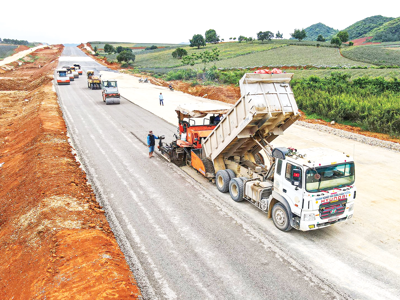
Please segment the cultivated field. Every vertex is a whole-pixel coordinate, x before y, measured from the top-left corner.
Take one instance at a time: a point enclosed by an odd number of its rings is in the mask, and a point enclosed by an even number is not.
[[[352,60],[342,57],[337,49],[324,47],[287,46],[260,53],[255,53],[230,59],[220,61],[215,64],[219,68],[253,67],[254,66],[299,66],[303,65],[324,66],[369,66],[370,64],[352,61]]]
[[[307,78],[311,76],[325,77],[330,76],[331,73],[338,71],[342,73],[349,74],[351,77],[353,79],[365,76],[374,77],[382,77],[386,79],[390,79],[391,78],[396,77],[400,79],[400,69],[349,69],[343,70],[321,69],[316,69],[312,70],[288,70],[287,73],[295,73],[294,78],[297,79]]]
[[[381,65],[400,66],[400,45],[391,43],[390,45],[379,45],[363,46],[353,47],[342,50],[342,54],[349,59],[365,62],[377,65]]]
[[[13,51],[19,46],[11,45],[0,45],[0,59],[4,59],[4,58],[13,54]]]
[[[326,47],[298,46],[288,46],[280,44],[260,44],[254,45],[250,44],[228,43],[226,44],[214,45],[199,49],[194,49],[189,47],[185,48],[189,55],[196,51],[201,51],[210,50],[215,47],[221,50],[220,61],[216,62],[217,68],[245,68],[269,66],[300,66],[333,67],[339,66],[344,67],[360,66],[361,67],[371,66],[371,64],[350,60],[340,55],[338,49]],[[173,50],[159,51],[161,52],[137,54],[134,66],[141,69],[172,68],[190,68],[195,69],[202,68],[203,64],[198,64],[194,66],[190,67],[182,65],[181,61],[172,57]]]

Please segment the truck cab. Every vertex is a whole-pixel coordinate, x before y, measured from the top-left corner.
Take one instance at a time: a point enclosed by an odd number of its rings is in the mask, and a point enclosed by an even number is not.
[[[267,201],[269,215],[273,218],[275,225],[280,229],[286,231],[292,227],[304,231],[325,227],[352,218],[356,194],[355,181],[355,168],[353,159],[348,155],[331,149],[321,148],[313,148],[296,151],[290,149],[284,150],[280,147],[281,156],[275,160],[274,173],[272,182],[272,192]],[[283,204],[283,208],[273,210],[273,207],[278,201]]]

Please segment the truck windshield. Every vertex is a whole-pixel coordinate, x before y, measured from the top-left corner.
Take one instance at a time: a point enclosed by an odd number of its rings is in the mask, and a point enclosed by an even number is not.
[[[117,82],[115,81],[106,81],[105,83],[104,81],[104,86],[107,87],[117,87]]]
[[[306,190],[309,192],[319,192],[323,190],[327,190],[344,186],[353,184],[355,179],[355,170],[354,163],[345,163],[337,165],[320,167],[313,169],[308,169],[306,172]]]

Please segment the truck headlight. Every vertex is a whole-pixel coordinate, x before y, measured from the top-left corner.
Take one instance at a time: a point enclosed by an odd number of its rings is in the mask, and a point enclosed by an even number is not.
[[[305,221],[315,221],[315,214],[313,213],[307,213],[303,215],[304,222]]]

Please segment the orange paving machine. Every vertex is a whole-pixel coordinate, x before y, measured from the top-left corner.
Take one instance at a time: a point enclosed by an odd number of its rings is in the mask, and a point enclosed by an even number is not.
[[[210,179],[215,177],[213,164],[210,160],[205,158],[203,154],[202,143],[215,128],[223,117],[230,109],[231,107],[214,104],[182,104],[175,109],[178,117],[179,125],[177,129],[177,134],[174,134],[174,141],[169,144],[163,143],[164,136],[160,137],[158,149],[160,150],[162,156],[169,161],[181,166],[185,164],[194,168],[204,176]]]

